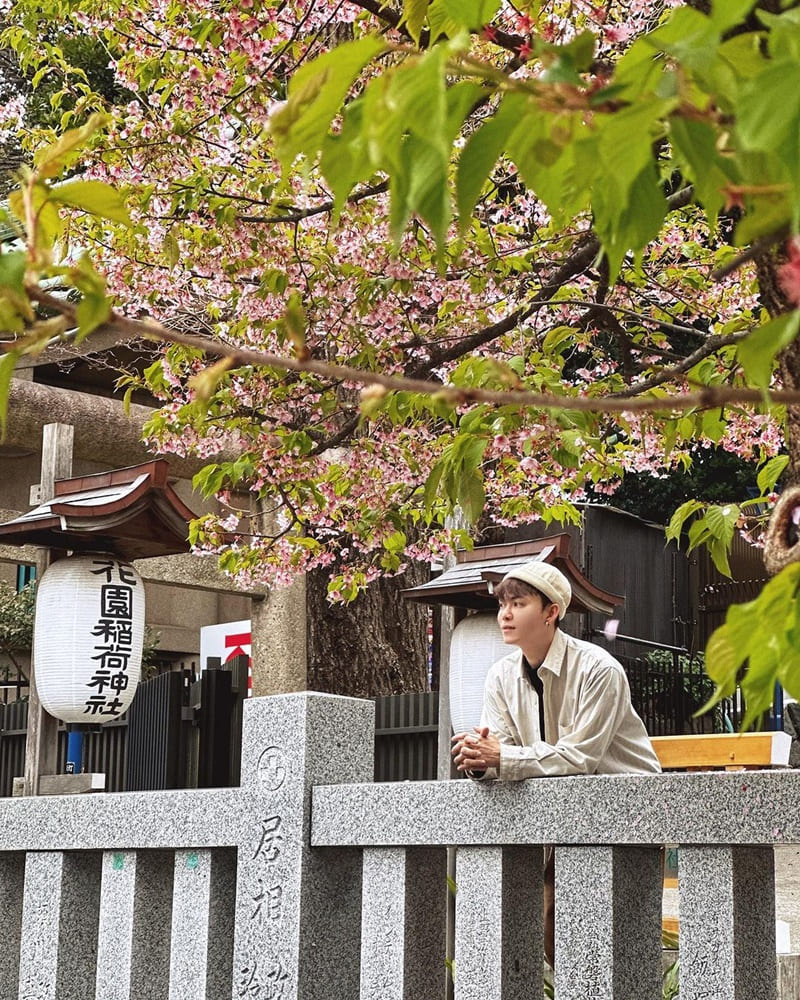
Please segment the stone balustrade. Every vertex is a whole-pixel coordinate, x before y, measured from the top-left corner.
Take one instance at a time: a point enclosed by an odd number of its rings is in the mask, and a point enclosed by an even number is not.
[[[0,800],[0,998],[40,1000],[443,1000],[447,935],[447,848],[455,848],[455,1000],[538,1000],[542,995],[541,871],[544,844],[560,844],[556,857],[556,993],[558,1000],[655,1000],[661,996],[661,843],[679,844],[681,1000],[774,1000],[776,993],[773,844],[800,843],[800,772],[760,772],[581,777],[480,785],[468,781],[371,784],[373,703],[312,693],[255,699],[245,706],[241,788]]]

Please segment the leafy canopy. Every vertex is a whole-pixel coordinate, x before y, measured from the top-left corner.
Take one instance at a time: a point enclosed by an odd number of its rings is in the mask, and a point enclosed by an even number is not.
[[[515,8],[495,0],[409,0],[400,8],[361,0],[246,3],[16,0],[7,15],[4,41],[16,51],[34,94],[47,83],[51,115],[26,122],[18,105],[6,108],[7,128],[16,114],[31,161],[9,203],[9,220],[23,243],[0,256],[0,315],[8,349],[0,360],[0,403],[6,400],[15,361],[60,337],[84,337],[100,326],[168,344],[146,372],[145,384],[166,403],[146,428],[154,447],[211,459],[195,485],[222,502],[222,514],[196,523],[192,540],[243,581],[284,582],[301,571],[337,563],[330,596],[348,600],[378,574],[397,572],[409,558],[431,560],[476,536],[476,525],[574,519],[587,490],[610,497],[626,474],[687,468],[700,448],[721,448],[754,463],[761,496],[705,509],[690,501],[672,519],[673,536],[688,527],[690,545],[707,544],[722,569],[730,537],[762,511],[793,452],[784,418],[800,397],[775,375],[799,332],[800,261],[769,258],[797,233],[800,216],[800,12],[796,3],[717,2],[702,4],[619,2],[596,6],[534,0]],[[100,87],[72,59],[66,40],[80,34],[104,48],[113,79]]]

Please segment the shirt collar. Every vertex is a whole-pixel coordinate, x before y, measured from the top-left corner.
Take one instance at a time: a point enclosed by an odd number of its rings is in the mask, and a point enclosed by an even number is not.
[[[555,630],[553,639],[541,667],[548,670],[556,676],[560,676],[562,668],[566,646],[566,638],[564,633],[559,628]]]
[[[546,669],[556,676],[560,676],[562,668],[566,646],[566,638],[561,629],[556,629],[552,641],[545,658],[538,669]],[[521,678],[525,677],[524,659],[522,650],[518,649],[515,654],[518,673]]]

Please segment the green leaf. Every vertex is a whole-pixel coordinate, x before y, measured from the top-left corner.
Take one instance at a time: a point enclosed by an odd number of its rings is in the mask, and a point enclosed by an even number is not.
[[[794,340],[800,328],[800,310],[795,310],[778,317],[751,332],[737,347],[737,359],[750,383],[764,391],[768,388],[771,381],[774,361],[777,355]]]
[[[670,121],[670,137],[682,166],[686,167],[687,178],[694,184],[698,199],[708,215],[710,224],[714,225],[718,214],[726,200],[723,190],[732,178],[730,169],[717,150],[718,133],[706,122],[675,116]]]
[[[485,25],[491,22],[500,9],[501,0],[441,0],[441,6],[446,16],[456,24],[471,31],[478,31]]]
[[[552,84],[564,83],[579,86],[583,83],[581,74],[589,69],[593,59],[596,40],[595,35],[589,31],[585,31],[576,36],[568,45],[558,46],[548,46],[546,52],[549,62],[545,59],[547,67],[541,77],[543,81]]]
[[[789,459],[787,455],[779,455],[771,458],[762,466],[757,475],[757,485],[762,496],[770,492],[774,487],[783,472],[789,463]]]
[[[550,115],[533,105],[521,118],[509,141],[507,153],[516,164],[524,182],[545,205],[557,224],[588,207],[591,184],[597,164],[597,157],[594,145],[586,160],[591,164],[587,178],[577,167],[579,158],[586,147],[575,140],[582,131],[580,123],[574,116],[566,114]]]
[[[458,502],[467,520],[471,524],[476,523],[485,508],[486,498],[482,475],[476,470],[464,470],[457,480],[456,489]]]
[[[796,138],[800,124],[800,65],[786,62],[772,65],[742,87],[737,105],[736,134],[743,148],[757,150],[772,151],[782,145],[787,139]]]
[[[425,510],[429,513],[432,512],[438,496],[439,487],[444,469],[444,463],[441,459],[432,468],[426,480],[423,493]]]
[[[347,106],[342,119],[342,126],[338,134],[327,134],[322,143],[320,159],[320,169],[327,181],[334,196],[333,224],[336,224],[348,196],[356,184],[365,181],[372,175],[374,168],[370,158],[363,129],[363,116],[364,104],[362,100],[357,100]]]
[[[485,96],[485,88],[476,82],[468,80],[462,80],[446,88],[446,143],[450,148],[462,131],[465,121]]]
[[[690,500],[685,502],[673,513],[666,531],[666,536],[668,540],[679,541],[685,522],[699,510],[702,509],[702,503],[697,500]]]
[[[750,208],[736,225],[734,246],[744,247],[760,237],[765,236],[773,237],[789,226],[792,218],[793,206],[787,194],[777,193],[747,198]]]
[[[0,288],[10,291],[21,296],[25,295],[24,286],[24,281],[27,265],[27,256],[25,251],[0,252]]]
[[[496,113],[485,121],[469,138],[459,158],[456,188],[457,196],[457,206],[462,236],[469,230],[472,213],[485,183],[495,163],[507,144],[511,134],[518,126],[520,117],[527,105],[527,99],[521,94],[507,94],[502,100]]]
[[[163,244],[164,254],[167,261],[171,267],[175,267],[180,261],[181,256],[179,244],[172,231],[168,231],[165,235]]]
[[[12,350],[0,355],[0,440],[4,440],[7,423],[7,417],[10,392],[10,383],[15,367],[20,355],[18,351]]]
[[[196,399],[202,403],[206,403],[210,400],[224,376],[234,365],[234,358],[224,357],[219,360],[209,367],[202,370],[189,379],[189,384],[194,392]]]
[[[713,0],[710,18],[715,28],[720,34],[740,24],[747,16],[756,4],[756,0]]]
[[[729,695],[735,690],[738,670],[744,658],[741,649],[733,643],[730,626],[726,623],[713,632],[707,644],[705,652],[705,668],[708,675],[716,684],[723,698]]]
[[[728,504],[724,505],[716,505],[709,507],[704,519],[706,528],[712,537],[728,543],[732,540],[736,525],[740,516],[740,508],[735,504]]]
[[[414,42],[418,45],[422,28],[424,24],[428,8],[429,0],[404,0],[403,5],[403,15],[400,26],[405,25]]]
[[[614,192],[611,186],[604,188],[598,185],[593,196],[592,205],[595,215],[595,227],[608,260],[610,280],[615,280],[627,251],[639,252],[652,240],[658,236],[667,211],[667,204],[653,164],[648,164],[631,182],[624,194]]]
[[[51,197],[54,201],[80,209],[91,215],[130,225],[131,220],[123,198],[114,188],[104,182],[93,180],[75,180],[51,188]]]
[[[721,540],[712,538],[706,541],[706,545],[715,567],[719,573],[728,578],[732,578],[728,555],[728,547]]]
[[[301,293],[295,290],[289,297],[283,318],[287,334],[297,353],[302,354],[306,349],[306,335],[307,319]]]
[[[76,308],[76,316],[78,324],[78,341],[85,337],[108,320],[111,314],[111,303],[104,295],[90,294],[84,294]]]
[[[365,96],[365,118],[367,122],[370,154],[376,164],[391,175],[390,228],[394,241],[398,243],[409,215],[416,213],[432,227],[441,254],[450,216],[450,201],[448,188],[450,147],[446,140],[447,105],[446,94],[446,68],[447,46],[438,45],[422,56],[409,60],[393,74],[387,86],[380,80],[373,81]]]
[[[593,32],[586,30],[581,32],[566,45],[562,47],[562,51],[568,52],[575,67],[580,72],[587,72],[591,67],[594,57],[597,39]]]
[[[800,583],[800,563],[792,563],[770,580],[754,601],[728,607],[725,623],[712,634],[706,649],[706,671],[717,686],[715,693],[697,715],[713,706],[722,698],[730,696],[736,687],[740,665],[747,660],[747,668],[741,683],[747,709],[742,728],[747,728],[767,709],[772,701],[775,683],[779,680],[789,689],[794,686],[800,691],[794,680],[798,660],[796,656],[798,616],[797,588]]]
[[[68,165],[74,161],[93,135],[108,124],[111,117],[105,114],[96,113],[91,115],[88,121],[83,126],[68,131],[54,143],[38,151],[34,156],[34,165],[42,178],[57,176]]]
[[[432,0],[427,12],[427,16],[431,39],[435,41],[442,36],[452,38],[457,35],[463,30],[457,21],[453,20],[445,8],[446,0]]]
[[[25,289],[24,281],[27,268],[27,254],[23,251],[0,252],[0,329],[8,332],[23,333],[26,323],[34,320],[34,311]]]
[[[367,63],[385,50],[386,44],[381,38],[369,35],[352,42],[340,45],[302,66],[291,78],[287,103],[270,119],[270,130],[275,138],[279,159],[287,168],[301,152],[313,160],[321,149],[329,126],[357,77]]]
[[[710,56],[716,49],[719,42],[720,30],[711,19],[697,11],[686,7],[680,7],[672,13],[668,21],[647,36],[649,44],[673,56],[684,67],[701,73],[709,66]]]

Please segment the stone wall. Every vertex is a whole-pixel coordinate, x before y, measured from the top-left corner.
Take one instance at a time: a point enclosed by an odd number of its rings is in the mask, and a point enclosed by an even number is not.
[[[107,794],[0,801],[0,997],[23,1000],[189,1000],[440,1000],[444,995],[447,946],[447,852],[455,847],[455,1000],[534,1000],[542,995],[541,869],[546,844],[556,845],[556,996],[561,1000],[656,1000],[661,996],[661,843],[679,845],[681,996],[687,1000],[774,1000],[777,994],[773,846],[800,843],[800,772],[764,772],[575,777],[482,785],[463,780],[372,785],[372,703],[308,693],[252,700],[246,704],[241,788],[192,791]]]

